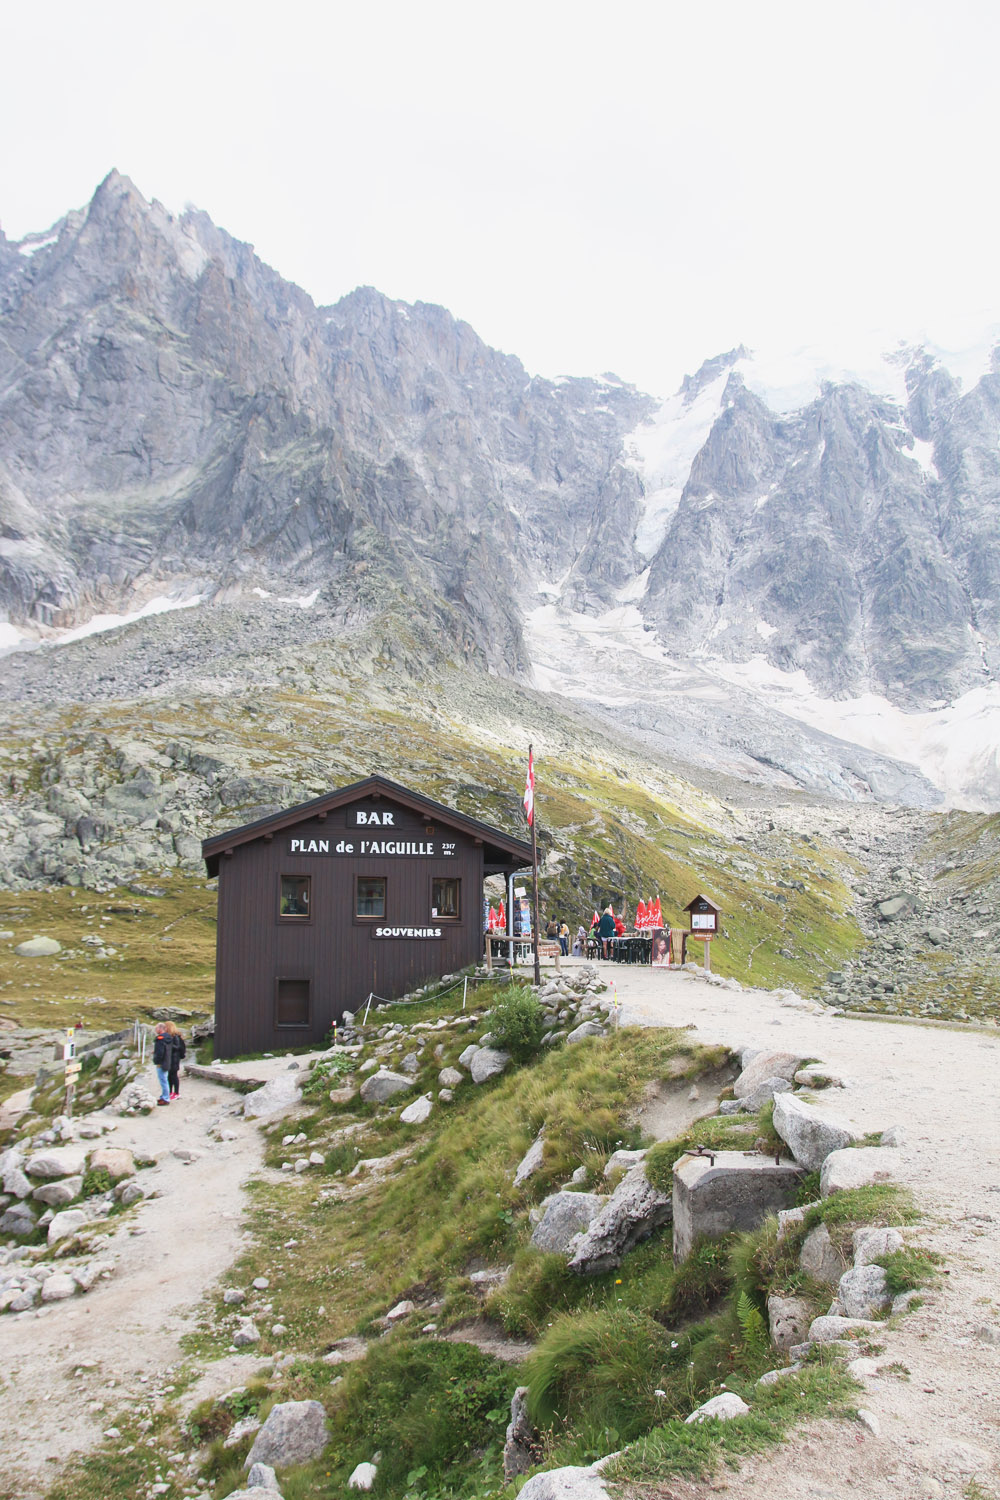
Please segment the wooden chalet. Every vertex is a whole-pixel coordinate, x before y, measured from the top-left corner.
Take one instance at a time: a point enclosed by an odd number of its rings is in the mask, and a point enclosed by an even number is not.
[[[438,976],[480,961],[483,950],[483,880],[486,875],[511,873],[531,865],[531,845],[376,775],[202,842],[209,876],[219,876],[214,1053],[220,1058],[320,1043],[345,1010],[358,1011],[372,993],[390,1000]]]

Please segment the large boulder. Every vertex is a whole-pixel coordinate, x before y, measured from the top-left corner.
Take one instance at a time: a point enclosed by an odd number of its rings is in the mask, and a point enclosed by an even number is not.
[[[66,1146],[39,1151],[32,1155],[25,1165],[26,1172],[32,1177],[58,1178],[81,1175],[85,1169],[87,1153],[84,1148],[77,1146]]]
[[[640,1163],[626,1174],[604,1207],[575,1243],[569,1265],[572,1270],[583,1275],[598,1274],[618,1266],[625,1255],[634,1245],[647,1238],[658,1227],[671,1221],[673,1213],[672,1194],[655,1187],[647,1180],[644,1163]]]
[[[313,1400],[278,1403],[273,1407],[256,1437],[244,1466],[248,1469],[257,1462],[277,1467],[306,1462],[320,1455],[328,1440],[328,1432],[325,1412],[321,1403]]]
[[[16,1203],[8,1207],[0,1217],[0,1234],[6,1235],[11,1234],[19,1238],[23,1238],[33,1233],[36,1226],[36,1219],[35,1212],[27,1201]]]
[[[733,1085],[734,1094],[737,1099],[743,1099],[753,1094],[765,1081],[780,1078],[790,1082],[801,1063],[802,1058],[789,1052],[775,1051],[762,1051],[756,1053],[749,1059]]]
[[[866,1227],[857,1229],[853,1233],[854,1266],[858,1268],[869,1265],[903,1248],[904,1242],[899,1230],[889,1227]]]
[[[848,1146],[857,1136],[849,1125],[822,1113],[793,1094],[783,1093],[775,1096],[773,1120],[774,1130],[788,1146],[795,1160],[810,1171],[819,1168],[830,1153]]]
[[[79,1288],[73,1276],[67,1272],[57,1272],[48,1276],[43,1283],[41,1289],[41,1302],[46,1303],[68,1299],[76,1294]]]
[[[502,1073],[512,1058],[508,1052],[490,1047],[478,1047],[470,1062],[470,1071],[473,1083],[478,1085]]]
[[[826,1343],[842,1340],[857,1332],[885,1332],[885,1325],[879,1322],[836,1315],[824,1315],[814,1319],[809,1328],[808,1337],[811,1342]]]
[[[74,1176],[44,1183],[33,1191],[32,1197],[50,1207],[65,1207],[77,1197],[82,1187],[82,1176]]]
[[[384,1103],[397,1094],[413,1088],[413,1078],[406,1075],[383,1069],[380,1069],[367,1077],[361,1086],[361,1097],[364,1102]]]
[[[465,1075],[457,1069],[449,1066],[444,1068],[439,1072],[438,1079],[439,1087],[447,1089],[453,1089],[457,1087],[464,1081]]]
[[[606,1034],[605,1028],[593,1021],[587,1020],[580,1023],[576,1028],[569,1032],[566,1038],[567,1044],[573,1044],[589,1037],[602,1037]]]
[[[19,1165],[13,1164],[3,1173],[2,1184],[3,1192],[18,1199],[24,1199],[32,1195],[32,1184]]]
[[[531,1236],[531,1244],[537,1249],[552,1253],[566,1253],[578,1233],[590,1225],[608,1201],[606,1196],[585,1193],[557,1192],[544,1199],[539,1210],[541,1216]]]
[[[898,1178],[901,1164],[900,1153],[895,1149],[883,1147],[861,1147],[854,1149],[836,1150],[827,1157],[822,1166],[820,1185],[821,1197],[826,1198],[835,1192],[848,1190],[876,1183],[889,1182]]]
[[[790,1091],[793,1086],[787,1079],[777,1076],[772,1076],[764,1080],[750,1093],[737,1102],[741,1104],[744,1111],[752,1114],[756,1113],[777,1094]]]

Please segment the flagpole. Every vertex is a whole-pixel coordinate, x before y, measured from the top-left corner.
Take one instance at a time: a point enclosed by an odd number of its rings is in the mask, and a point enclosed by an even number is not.
[[[531,820],[533,889],[533,938],[534,980],[536,987],[540,987],[539,922],[538,876],[537,857],[536,818],[536,805],[534,797],[534,784],[532,784],[532,816]],[[532,747],[529,743],[529,765],[533,768]]]

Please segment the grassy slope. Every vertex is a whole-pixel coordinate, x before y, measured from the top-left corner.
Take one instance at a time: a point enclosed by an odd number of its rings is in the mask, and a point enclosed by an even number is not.
[[[315,693],[286,687],[235,696],[69,710],[54,717],[41,744],[35,725],[7,736],[5,766],[16,778],[20,803],[35,806],[53,780],[72,785],[82,747],[97,744],[101,780],[120,780],[115,751],[126,740],[139,740],[158,749],[175,740],[230,763],[238,774],[281,780],[303,799],[378,769],[476,817],[520,833],[525,744],[534,740],[537,761],[542,909],[588,925],[592,910],[610,900],[633,911],[638,897],[660,892],[665,922],[680,924],[683,906],[701,890],[724,911],[725,940],[713,944],[715,971],[769,986],[788,985],[807,992],[857,948],[862,938],[849,912],[836,852],[774,832],[766,855],[737,842],[732,815],[723,804],[644,752],[609,742],[599,731],[553,712],[551,703],[509,685],[475,686],[462,677],[385,692],[374,682],[327,672]],[[21,1025],[62,1025],[84,1003],[87,1025],[112,1026],[165,999],[192,1009],[210,1009],[214,952],[213,895],[196,873],[138,871],[166,892],[158,898],[51,888],[0,893],[0,920],[21,939],[39,933],[57,937],[71,955],[57,960],[17,960],[11,943],[0,946],[0,1003]],[[202,834],[237,825],[257,809],[220,805],[211,787],[188,776],[187,792],[200,802]],[[98,930],[119,952],[112,960],[94,959],[79,939]]]

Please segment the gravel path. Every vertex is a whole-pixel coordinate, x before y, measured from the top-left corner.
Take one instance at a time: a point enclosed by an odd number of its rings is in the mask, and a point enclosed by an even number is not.
[[[922,1306],[886,1335],[880,1373],[865,1380],[867,1394],[858,1403],[875,1414],[880,1431],[877,1436],[858,1426],[817,1424],[772,1455],[747,1462],[706,1485],[670,1482],[659,1493],[689,1500],[723,1491],[734,1500],[827,1500],[929,1497],[963,1500],[1000,1496],[1000,1112],[997,1100],[1000,1037],[980,1031],[843,1018],[792,1008],[764,990],[728,991],[690,974],[601,964],[605,977],[615,982],[625,1024],[694,1026],[699,1041],[791,1050],[827,1063],[848,1085],[827,1095],[829,1108],[867,1133],[896,1125],[904,1127],[903,1176],[929,1218],[919,1229],[920,1240],[945,1256],[946,1275]]]
[[[180,1337],[197,1326],[197,1306],[204,1292],[233,1262],[243,1245],[244,1184],[262,1163],[263,1139],[255,1124],[227,1114],[236,1095],[217,1085],[184,1078],[180,1101],[142,1117],[120,1119],[100,1144],[128,1146],[142,1156],[158,1158],[156,1166],[139,1174],[143,1187],[158,1194],[141,1202],[118,1231],[111,1251],[118,1264],[110,1280],[97,1282],[89,1294],[1,1320],[2,1378],[0,1385],[0,1429],[4,1434],[4,1461],[0,1491],[24,1500],[42,1496],[68,1454],[97,1445],[123,1402],[154,1401],[170,1384],[170,1371],[182,1360]],[[208,1132],[222,1119],[237,1138],[221,1143]],[[180,1147],[202,1153],[189,1165],[171,1154]],[[156,1093],[152,1076],[146,1083]]]

